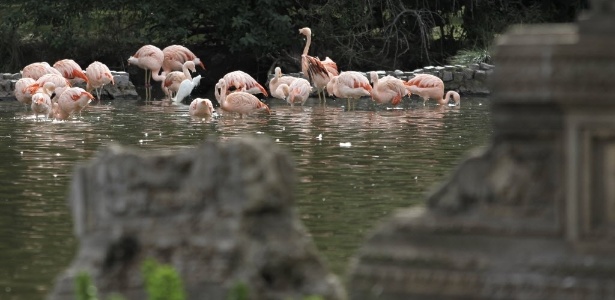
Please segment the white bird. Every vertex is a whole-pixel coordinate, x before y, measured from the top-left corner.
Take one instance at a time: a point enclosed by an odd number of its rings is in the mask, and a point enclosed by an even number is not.
[[[181,83],[177,92],[176,97],[172,98],[174,102],[178,103],[182,102],[182,100],[190,95],[194,88],[200,84],[201,76],[202,75],[198,75],[191,80],[187,79],[184,79]]]
[[[193,61],[186,61],[182,66],[182,71],[173,71],[167,74],[163,83],[163,89],[169,98],[171,98],[176,94],[179,89],[179,87],[183,81],[187,79],[192,80],[191,72],[196,72],[196,68]]]

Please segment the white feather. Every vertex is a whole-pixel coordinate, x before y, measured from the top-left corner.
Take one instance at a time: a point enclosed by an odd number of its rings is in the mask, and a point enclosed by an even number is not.
[[[183,80],[180,85],[179,89],[176,95],[173,99],[173,101],[178,103],[181,102],[185,98],[189,96],[194,88],[200,84],[201,76],[202,75],[198,75],[191,80],[187,79]]]

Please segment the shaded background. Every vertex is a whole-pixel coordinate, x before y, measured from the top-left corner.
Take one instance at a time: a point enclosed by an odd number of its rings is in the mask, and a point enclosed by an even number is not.
[[[17,72],[30,63],[38,61],[54,62],[64,58],[72,58],[84,68],[95,60],[103,62],[113,70],[124,70],[130,72],[132,81],[139,87],[143,80],[137,67],[127,67],[125,60],[144,44],[153,44],[161,48],[174,44],[185,45],[204,61],[208,71],[201,71],[203,78],[201,89],[206,91],[227,72],[240,69],[249,73],[263,84],[274,66],[280,65],[284,73],[299,71],[301,53],[305,42],[297,29],[307,26],[312,28],[313,40],[309,54],[323,58],[327,55],[337,62],[340,70],[411,70],[427,65],[442,65],[461,55],[481,56],[488,61],[488,50],[495,36],[503,31],[512,23],[573,22],[577,15],[588,6],[587,0],[333,0],[308,1],[296,0],[226,1],[204,0],[182,1],[140,0],[129,1],[113,0],[2,0],[0,5],[0,69],[4,72]]]

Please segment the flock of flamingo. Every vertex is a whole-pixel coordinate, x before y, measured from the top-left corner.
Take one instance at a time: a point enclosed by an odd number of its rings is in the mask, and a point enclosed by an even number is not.
[[[311,43],[311,29],[306,27],[298,31],[307,38],[301,57],[301,71],[307,79],[290,76],[283,76],[280,68],[276,67],[274,76],[269,83],[269,90],[272,97],[284,100],[292,106],[296,104],[304,104],[314,89],[318,93],[319,103],[326,101],[325,91],[330,95],[347,99],[348,109],[352,109],[352,104],[361,97],[370,97],[378,104],[398,105],[404,97],[416,94],[426,101],[432,98],[442,105],[448,104],[452,96],[455,106],[460,104],[460,95],[454,91],[448,91],[445,97],[443,81],[436,76],[428,74],[419,74],[407,81],[391,76],[379,77],[376,72],[369,72],[370,81],[363,73],[354,71],[339,71],[335,62],[328,57],[323,60],[308,54]],[[15,95],[18,101],[30,106],[35,116],[42,115],[60,120],[65,120],[75,113],[79,113],[95,98],[90,92],[94,89],[99,100],[102,86],[114,83],[110,70],[105,64],[95,61],[84,70],[72,59],[63,59],[51,65],[45,62],[32,63],[22,69],[22,78],[15,83]],[[190,50],[180,45],[172,45],[162,49],[152,45],[145,45],[128,58],[128,64],[145,69],[146,101],[151,97],[151,79],[160,83],[167,99],[178,102],[189,96],[194,88],[200,83],[201,75],[192,77],[197,65],[205,69],[203,62]],[[270,112],[269,107],[253,95],[260,93],[268,97],[267,90],[251,76],[243,71],[233,71],[223,76],[215,86],[215,96],[222,110],[229,113],[238,113],[240,117],[259,111]],[[189,115],[197,117],[206,117],[214,115],[214,108],[210,99],[196,98],[189,105]],[[71,86],[80,81],[86,82],[86,89]]]

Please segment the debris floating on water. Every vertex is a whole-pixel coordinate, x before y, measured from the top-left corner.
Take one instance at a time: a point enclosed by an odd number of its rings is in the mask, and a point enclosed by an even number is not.
[[[347,148],[352,146],[351,143],[352,142],[340,142],[340,147],[344,147]]]

